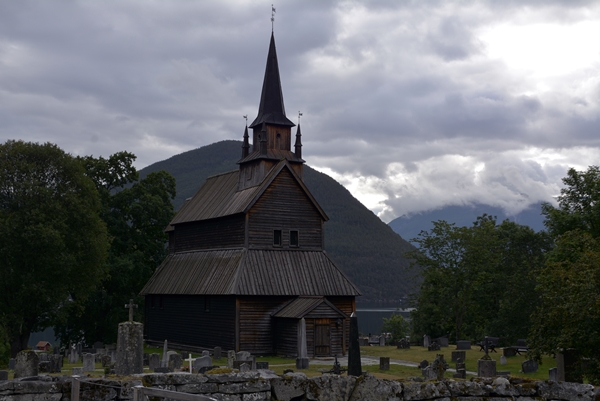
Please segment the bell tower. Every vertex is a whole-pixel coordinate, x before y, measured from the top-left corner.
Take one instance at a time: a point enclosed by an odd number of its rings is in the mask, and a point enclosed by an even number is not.
[[[244,143],[242,147],[242,159],[238,161],[240,168],[238,191],[259,184],[272,167],[282,159],[286,159],[298,175],[302,178],[303,165],[305,161],[301,157],[301,138],[299,126],[296,135],[294,147],[296,151],[292,152],[291,131],[295,125],[286,117],[274,37],[272,32],[270,43],[262,89],[261,97],[257,116],[244,133]],[[249,144],[248,128],[252,129],[252,145]]]

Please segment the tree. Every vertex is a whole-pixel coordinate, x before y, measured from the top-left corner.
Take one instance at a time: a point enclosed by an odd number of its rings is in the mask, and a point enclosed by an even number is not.
[[[394,314],[389,318],[383,318],[383,326],[382,331],[391,334],[390,341],[398,341],[406,337],[409,332],[409,325],[407,321],[400,315]]]
[[[93,181],[85,175],[85,171],[80,162],[54,145],[8,141],[0,146],[0,321],[11,344],[12,355],[27,347],[30,332],[52,325],[65,310],[72,299],[86,299],[106,274],[105,266],[108,244],[106,227],[99,215],[101,205]]]
[[[95,183],[103,203],[101,215],[107,226],[111,240],[111,244],[106,267],[109,273],[92,296],[80,303],[73,303],[68,319],[56,327],[58,334],[63,342],[74,342],[82,340],[89,344],[99,340],[108,343],[116,341],[118,323],[126,319],[128,313],[122,306],[132,298],[139,306],[136,313],[136,320],[142,320],[144,299],[138,293],[167,254],[167,237],[164,231],[174,214],[172,200],[175,196],[175,179],[164,171],[154,172],[138,182],[138,174],[133,164],[135,156],[128,152],[118,152],[107,159],[88,156],[79,159],[85,167],[88,175]]]
[[[416,311],[411,315],[413,319],[413,331],[420,336],[425,333],[434,336],[449,335],[457,340],[464,339],[480,340],[486,335],[498,336],[509,342],[525,336],[529,327],[529,315],[535,303],[535,282],[533,273],[542,267],[544,253],[551,245],[546,233],[535,233],[531,228],[508,221],[497,224],[495,218],[483,214],[471,227],[458,227],[443,221],[434,222],[434,228],[428,232],[424,230],[414,241],[419,244],[419,249],[409,254],[423,269],[423,282],[415,301]]]
[[[600,176],[600,169],[596,166],[590,166],[587,171],[577,171],[571,168],[563,181],[565,185],[558,199],[558,208],[546,203],[543,207],[543,213],[546,217],[545,224],[556,242],[555,248],[548,254],[545,268],[540,271],[537,277],[539,284],[537,289],[541,300],[532,317],[534,323],[529,337],[531,352],[535,358],[540,359],[542,354],[554,354],[562,349],[575,348],[580,356],[589,360],[583,366],[583,373],[591,383],[600,384]]]

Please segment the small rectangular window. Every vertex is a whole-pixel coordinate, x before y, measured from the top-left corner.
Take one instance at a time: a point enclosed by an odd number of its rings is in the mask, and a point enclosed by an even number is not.
[[[299,245],[299,232],[296,230],[290,230],[290,246],[293,247],[298,247]]]
[[[282,231],[280,230],[274,230],[273,239],[273,245],[276,246],[282,246]]]

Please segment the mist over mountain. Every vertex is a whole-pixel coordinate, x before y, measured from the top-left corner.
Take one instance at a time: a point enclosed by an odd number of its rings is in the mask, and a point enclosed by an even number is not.
[[[403,254],[415,248],[411,245],[350,194],[348,190],[332,178],[305,165],[304,172],[304,182],[329,217],[329,221],[324,224],[326,251],[338,266],[362,291],[363,296],[358,298],[359,302],[384,300],[389,301],[397,301],[416,291],[420,282],[418,268],[409,268],[410,262]],[[177,195],[174,201],[175,208],[179,209],[186,199],[194,195],[209,176],[237,169],[236,162],[240,159],[242,142],[229,140],[216,143],[176,155],[168,159],[153,164],[140,171],[140,177],[144,177],[150,172],[165,170],[174,176],[177,182]]]
[[[544,219],[541,213],[541,205],[539,204],[532,206],[516,215],[512,216],[507,215],[502,208],[481,204],[465,205],[460,206],[454,205],[409,216],[402,216],[391,221],[388,225],[405,240],[410,241],[418,236],[421,230],[429,231],[433,226],[433,221],[444,220],[450,223],[454,223],[458,226],[471,226],[478,216],[485,214],[497,217],[497,221],[500,222],[507,219],[516,223],[529,226],[536,231],[540,231],[544,229],[543,221]]]

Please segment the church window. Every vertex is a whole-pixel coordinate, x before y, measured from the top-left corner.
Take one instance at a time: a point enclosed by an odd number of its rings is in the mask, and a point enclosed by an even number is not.
[[[299,245],[299,231],[297,230],[290,230],[290,238],[289,236],[290,246],[293,247],[298,247]]]
[[[282,245],[282,230],[274,230],[273,235],[273,245],[277,247],[283,246]]]

